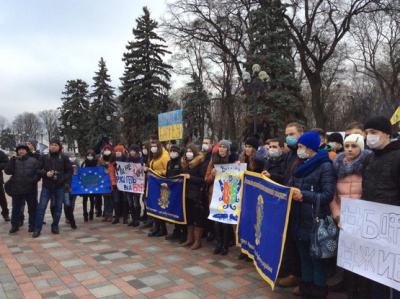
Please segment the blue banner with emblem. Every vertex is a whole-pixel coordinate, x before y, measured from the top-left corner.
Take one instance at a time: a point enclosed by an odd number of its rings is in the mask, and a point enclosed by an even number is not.
[[[111,194],[111,184],[109,174],[105,172],[103,166],[98,167],[89,167],[85,168],[81,167],[78,168],[78,173],[72,176],[72,180],[71,189],[72,189],[71,194]]]
[[[260,275],[271,285],[274,290],[275,283],[279,270],[282,257],[288,224],[292,193],[290,188],[280,185],[260,174],[252,172],[246,171],[244,175],[241,202],[237,230],[237,239],[242,251],[252,258],[255,266]]]
[[[157,218],[178,224],[186,224],[185,201],[185,180],[184,175],[181,175],[170,178],[163,177],[156,174],[149,169],[148,174],[147,203],[146,204],[148,214]]]

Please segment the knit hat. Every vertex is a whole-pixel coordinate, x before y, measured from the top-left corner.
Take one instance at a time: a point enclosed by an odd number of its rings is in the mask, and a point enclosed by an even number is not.
[[[122,145],[118,145],[114,147],[114,152],[118,151],[123,152],[125,152],[125,150],[123,146]]]
[[[307,147],[311,149],[316,152],[318,151],[320,145],[321,139],[318,133],[314,131],[315,132],[308,132],[302,135],[298,140],[298,144],[302,144]]]
[[[140,147],[136,144],[132,144],[129,149],[130,152],[132,150],[138,153],[140,152]]]
[[[343,144],[343,137],[341,133],[336,132],[331,134],[330,134],[328,138],[328,142],[336,142],[341,144],[342,146]]]
[[[108,150],[112,151],[112,149],[111,145],[107,144],[103,147],[103,151]]]
[[[249,145],[256,149],[258,149],[259,145],[259,140],[255,137],[254,136],[249,138],[245,141],[245,145]]]
[[[222,140],[219,142],[219,146],[223,146],[227,148],[228,151],[230,151],[231,143],[229,140]]]
[[[16,148],[16,152],[18,152],[18,150],[22,148],[28,151],[27,152],[31,151],[30,150],[28,146],[24,143],[19,143]]]
[[[180,147],[178,145],[174,144],[173,143],[170,147],[170,151],[174,151],[180,153]]]
[[[49,145],[53,144],[57,144],[60,148],[61,151],[62,145],[60,140],[56,138],[52,138],[49,143]]]
[[[362,152],[364,149],[364,139],[362,135],[358,134],[351,134],[345,138],[344,143],[345,145],[348,142],[355,142],[360,148]]]
[[[364,124],[364,130],[369,129],[374,129],[390,135],[392,134],[392,125],[390,121],[387,117],[381,116],[374,116],[366,121]]]
[[[66,153],[67,157],[76,156],[75,152],[69,151]]]
[[[34,148],[36,149],[37,145],[38,142],[36,142],[38,141],[32,138],[30,138],[26,141],[30,143],[31,143]]]

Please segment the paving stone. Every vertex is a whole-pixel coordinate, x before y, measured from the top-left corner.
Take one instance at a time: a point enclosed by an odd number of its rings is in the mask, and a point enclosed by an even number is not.
[[[168,299],[193,299],[200,298],[200,297],[194,294],[187,290],[182,290],[184,291],[181,291],[165,295],[164,297]]]
[[[99,288],[95,288],[88,290],[97,298],[104,298],[108,296],[114,296],[121,293],[121,289],[120,291],[116,286],[112,285],[106,285],[108,286],[97,287]]]
[[[155,285],[164,283],[169,282],[169,280],[163,276],[156,274],[158,275],[154,275],[146,277],[141,278],[140,280],[146,284],[147,286],[151,286],[150,287]]]

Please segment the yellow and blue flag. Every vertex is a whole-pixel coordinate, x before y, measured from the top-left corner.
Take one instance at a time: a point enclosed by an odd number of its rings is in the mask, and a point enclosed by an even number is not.
[[[396,110],[392,116],[390,120],[392,125],[394,125],[398,122],[400,121],[400,105]]]

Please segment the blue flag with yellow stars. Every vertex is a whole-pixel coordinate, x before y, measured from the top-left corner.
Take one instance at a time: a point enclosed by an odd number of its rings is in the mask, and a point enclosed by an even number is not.
[[[184,175],[179,175],[174,177],[168,178],[163,177],[156,174],[149,169],[148,174],[147,200],[146,202],[148,215],[174,223],[179,224],[186,224],[185,201],[185,180]]]
[[[81,168],[83,167],[78,168],[78,174],[74,174],[72,177],[72,181],[71,188],[72,189],[71,194],[111,194],[111,184],[109,174],[105,173],[103,165],[98,167],[93,167]]]

